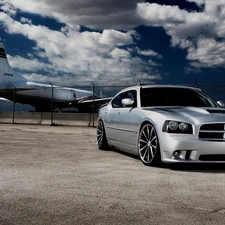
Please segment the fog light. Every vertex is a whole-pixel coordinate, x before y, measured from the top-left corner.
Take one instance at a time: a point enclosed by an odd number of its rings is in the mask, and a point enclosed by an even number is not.
[[[172,155],[175,159],[179,158],[180,154],[180,151],[174,151]]]

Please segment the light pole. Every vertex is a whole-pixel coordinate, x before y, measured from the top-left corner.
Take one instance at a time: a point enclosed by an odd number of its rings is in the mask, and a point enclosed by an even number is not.
[[[13,89],[14,87],[13,96],[13,120],[12,122],[14,125],[15,121],[14,123],[15,117],[15,102],[16,104],[15,100],[16,88],[12,83]]]
[[[95,91],[95,86],[93,82],[91,82],[92,84],[93,94],[92,98],[93,96],[93,103],[92,108],[93,106],[92,110],[92,114],[93,124],[93,128],[94,126],[94,117],[95,107],[94,103],[95,93],[94,95]]]
[[[51,88],[52,86],[51,91],[51,125],[53,125],[53,102],[54,92],[54,88],[52,83],[50,81]]]

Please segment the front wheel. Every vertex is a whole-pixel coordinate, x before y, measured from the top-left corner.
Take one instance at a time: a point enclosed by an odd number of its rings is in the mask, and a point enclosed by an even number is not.
[[[98,122],[96,135],[97,137],[98,148],[101,150],[108,150],[109,148],[107,141],[105,130],[103,122],[100,119]]]
[[[152,125],[148,123],[144,125],[143,126],[140,131],[138,141],[138,152],[141,160],[145,165],[150,166],[155,166],[160,164],[161,162],[160,149],[158,137],[156,131],[156,130],[153,125]]]

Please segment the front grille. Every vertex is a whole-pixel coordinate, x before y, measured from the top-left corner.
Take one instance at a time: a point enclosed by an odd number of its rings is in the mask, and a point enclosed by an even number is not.
[[[212,154],[208,155],[201,155],[199,158],[200,161],[216,161],[214,162],[219,161],[225,161],[225,155],[221,154],[219,155],[215,155]]]
[[[215,124],[205,124],[200,127],[198,138],[203,139],[214,140],[218,140],[225,141],[225,124],[223,123],[219,123]]]

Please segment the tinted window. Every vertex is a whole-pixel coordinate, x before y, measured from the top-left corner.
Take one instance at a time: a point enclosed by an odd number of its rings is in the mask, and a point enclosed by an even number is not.
[[[129,90],[131,91],[127,91],[120,94],[115,97],[112,102],[112,107],[117,108],[123,107],[122,102],[122,100],[126,98],[130,98],[130,99],[134,100],[134,104],[133,107],[136,106],[136,90]]]
[[[218,107],[218,106],[215,101],[203,92],[189,89],[177,88],[144,88],[142,89],[141,90],[141,105],[142,107],[151,106],[186,106],[205,107]]]

